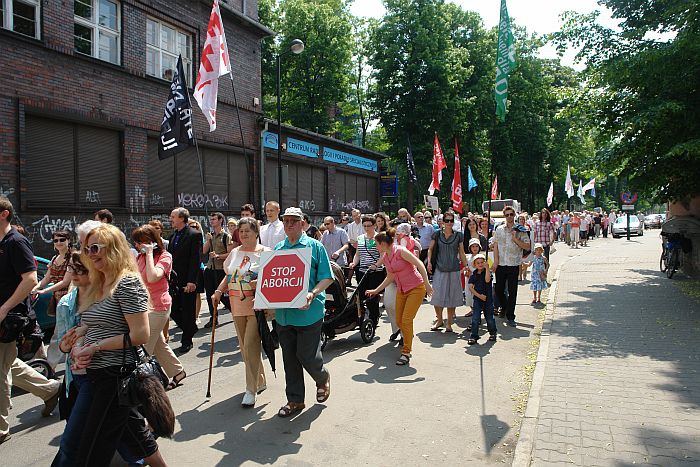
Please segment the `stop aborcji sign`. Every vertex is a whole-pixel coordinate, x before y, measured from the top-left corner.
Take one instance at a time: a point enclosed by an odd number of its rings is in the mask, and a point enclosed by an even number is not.
[[[306,305],[306,297],[308,292],[311,257],[311,248],[303,248],[299,249],[261,252],[259,275],[257,281],[255,304],[255,309],[300,308]]]

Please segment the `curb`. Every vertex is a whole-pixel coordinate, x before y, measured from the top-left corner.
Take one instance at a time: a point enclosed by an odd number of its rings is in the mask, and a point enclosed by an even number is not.
[[[549,293],[547,306],[540,336],[540,342],[526,408],[521,424],[512,464],[513,467],[529,467],[534,444],[542,390],[550,341],[550,334],[555,306],[560,274],[564,265],[580,255],[575,255],[564,260],[557,268]]]

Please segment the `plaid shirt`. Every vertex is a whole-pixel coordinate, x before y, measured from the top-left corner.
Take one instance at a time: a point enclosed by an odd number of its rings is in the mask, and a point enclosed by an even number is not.
[[[534,239],[535,243],[540,243],[544,246],[551,246],[551,239],[553,239],[554,226],[551,222],[537,221],[535,225],[534,232]]]

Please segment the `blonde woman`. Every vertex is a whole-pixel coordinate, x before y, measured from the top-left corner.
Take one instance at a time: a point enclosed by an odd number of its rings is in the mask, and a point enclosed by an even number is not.
[[[136,362],[131,347],[124,353],[126,334],[131,341],[132,346],[146,344],[149,337],[148,312],[148,293],[140,278],[135,259],[123,233],[113,225],[103,224],[89,232],[83,247],[83,262],[88,270],[89,283],[80,304],[81,326],[88,326],[83,345],[72,348],[73,369],[87,369],[88,382],[93,390],[88,412],[83,424],[76,465],[109,465],[130,417],[139,417],[138,412],[128,407],[120,407],[117,394],[120,376],[125,369],[133,368]],[[145,423],[141,418],[138,433],[133,432],[134,425],[129,422],[129,430],[139,441],[129,445],[129,452],[142,458],[147,457],[156,460],[155,464],[164,464],[158,453],[158,446],[152,436],[148,436]]]
[[[254,296],[260,261],[260,253],[271,250],[258,243],[259,227],[255,219],[247,217],[241,219],[238,223],[238,229],[241,245],[233,250],[224,263],[224,269],[227,275],[218,286],[211,298],[214,309],[218,307],[221,297],[225,293],[229,294],[233,319],[246,372],[246,390],[242,402],[242,407],[251,407],[255,405],[256,395],[266,389],[266,381],[261,356],[261,341],[258,329],[258,325],[253,306]]]

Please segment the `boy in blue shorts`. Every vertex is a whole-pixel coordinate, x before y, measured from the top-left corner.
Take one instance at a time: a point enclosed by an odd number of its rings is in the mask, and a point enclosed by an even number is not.
[[[485,257],[483,254],[477,254],[474,258],[473,263],[476,268],[472,273],[468,282],[471,293],[473,294],[474,300],[471,330],[471,335],[467,342],[469,346],[476,344],[479,338],[479,324],[482,311],[487,324],[487,328],[490,335],[489,341],[497,341],[496,335],[497,331],[493,311],[493,305],[491,281],[491,272]]]

